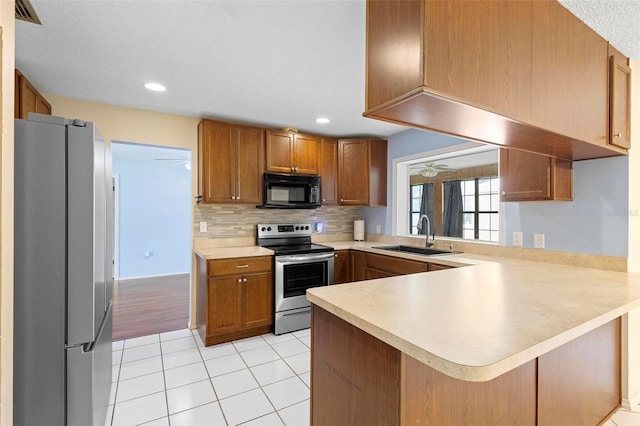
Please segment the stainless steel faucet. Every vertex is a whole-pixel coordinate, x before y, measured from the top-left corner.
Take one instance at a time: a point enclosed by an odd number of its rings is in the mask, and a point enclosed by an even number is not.
[[[430,228],[431,228],[430,224],[430,220],[426,214],[422,214],[424,215],[421,215],[417,224],[417,227],[420,231],[422,228],[422,223],[423,219],[426,219],[427,226],[426,231],[426,236],[425,247],[428,248],[432,247],[434,244],[434,242],[429,242]]]

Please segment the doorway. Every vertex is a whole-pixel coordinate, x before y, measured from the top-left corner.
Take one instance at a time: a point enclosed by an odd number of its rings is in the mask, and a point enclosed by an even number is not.
[[[186,149],[113,141],[112,148],[115,191],[115,240],[113,341],[186,328],[189,320],[189,296],[191,265],[192,214],[191,209],[191,151]]]

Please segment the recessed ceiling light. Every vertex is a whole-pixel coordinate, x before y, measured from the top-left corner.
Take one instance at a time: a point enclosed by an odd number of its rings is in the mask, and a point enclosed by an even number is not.
[[[320,117],[316,119],[316,123],[321,124],[327,124],[331,121],[327,118],[323,117]]]
[[[163,92],[167,89],[162,84],[149,82],[144,85],[148,90],[159,92]]]

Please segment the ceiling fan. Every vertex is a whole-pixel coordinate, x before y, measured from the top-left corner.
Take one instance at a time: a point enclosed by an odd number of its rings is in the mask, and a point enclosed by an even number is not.
[[[425,177],[433,177],[437,176],[439,172],[455,170],[450,168],[445,164],[437,164],[434,162],[428,162],[424,164],[424,168],[423,168],[415,173],[419,174]]]
[[[189,160],[185,160],[184,158],[155,158],[153,159],[157,161],[161,161],[174,162],[168,165],[171,167],[180,165],[184,165],[186,169],[191,170],[191,165]],[[169,163],[164,163],[167,164]]]

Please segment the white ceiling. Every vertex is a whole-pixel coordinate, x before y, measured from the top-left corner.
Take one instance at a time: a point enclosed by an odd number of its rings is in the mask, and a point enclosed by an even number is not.
[[[365,0],[231,0],[174,1],[124,0],[31,0],[43,26],[16,21],[16,65],[41,92],[92,101],[197,117],[207,117],[252,123],[274,128],[293,127],[312,133],[340,136],[370,135],[387,136],[402,131],[404,127],[364,118],[364,90]],[[629,57],[640,58],[640,0],[561,0],[564,4]],[[142,85],[148,81],[160,82],[168,88],[164,93],[148,92]],[[315,124],[315,117],[326,116],[332,120],[328,125]]]

